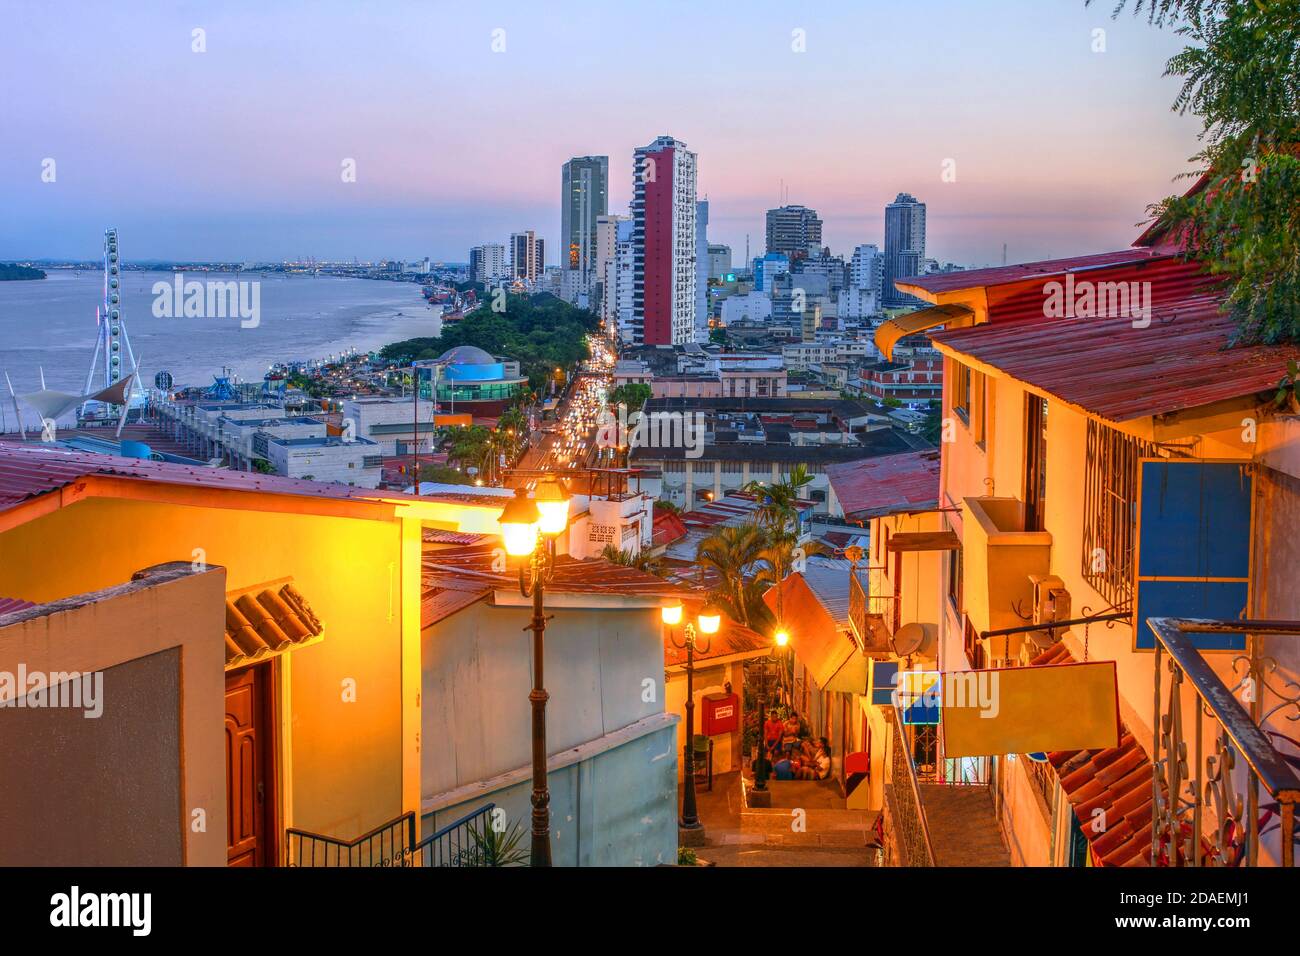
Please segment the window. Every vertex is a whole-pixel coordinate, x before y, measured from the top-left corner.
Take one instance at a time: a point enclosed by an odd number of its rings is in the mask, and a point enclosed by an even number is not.
[[[954,613],[960,616],[962,612],[963,584],[963,561],[961,547],[947,552],[947,593],[950,604]]]
[[[1048,407],[1046,399],[1027,393],[1025,399],[1024,424],[1025,459],[1023,498],[1025,506],[1024,531],[1043,531],[1046,490],[1046,444]]]
[[[1127,605],[1132,595],[1134,550],[1136,535],[1138,483],[1138,463],[1140,459],[1158,457],[1156,446],[1090,420],[1087,427],[1086,446],[1082,575],[1106,600],[1117,606]]]
[[[959,416],[963,422],[969,425],[971,404],[971,370],[966,366],[958,362],[954,362],[954,372],[952,398],[951,403],[953,412]]]

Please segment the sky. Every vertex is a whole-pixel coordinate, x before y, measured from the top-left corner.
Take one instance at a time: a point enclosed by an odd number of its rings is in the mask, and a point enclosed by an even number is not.
[[[1108,0],[861,0],[817,3],[632,0],[520,2],[133,2],[0,1],[0,259],[99,257],[104,227],[119,227],[124,258],[269,261],[300,257],[466,261],[469,247],[533,228],[558,250],[561,164],[574,155],[610,156],[610,212],[624,213],[632,190],[632,150],[662,134],[674,135],[698,154],[698,197],[710,200],[710,241],[730,244],[735,261],[762,253],[764,212],[782,200],[818,209],[831,251],[848,255],[856,244],[883,242],[883,206],[906,191],[928,204],[928,257],[972,265],[1018,262],[1125,247],[1137,235],[1147,204],[1176,191],[1198,145],[1199,121],[1170,111],[1179,81],[1161,75],[1180,38],[1127,13],[1113,20]]]

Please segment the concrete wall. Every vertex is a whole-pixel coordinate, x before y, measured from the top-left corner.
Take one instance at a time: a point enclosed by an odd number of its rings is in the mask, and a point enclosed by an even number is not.
[[[0,617],[0,671],[16,675],[21,664],[30,672],[102,672],[101,715],[87,718],[84,709],[0,709],[0,866],[226,865],[223,636],[225,573],[219,568],[192,574],[187,564],[157,576]]]
[[[556,861],[626,865],[676,858],[676,720],[665,712],[662,624],[658,607],[628,609],[563,607],[557,599],[546,633],[547,743],[552,765],[573,761],[590,767],[556,775],[551,784]],[[531,752],[531,633],[524,630],[531,610],[478,603],[424,630],[421,642],[424,692],[421,764],[424,813],[437,815],[440,825],[499,791],[509,791],[497,802],[514,807],[521,787],[524,801],[509,816],[528,826],[527,794]],[[572,840],[585,831],[592,852],[560,851],[567,828]]]
[[[43,602],[120,583],[137,569],[170,560],[225,566],[229,591],[291,576],[324,624],[324,641],[284,656],[289,676],[282,739],[288,787],[284,824],[350,839],[403,812],[401,523],[91,497],[0,535],[0,593]],[[214,675],[220,681],[224,664],[223,637],[213,635]],[[168,616],[165,626],[184,631],[186,613]],[[356,701],[344,701],[343,681],[353,681]]]

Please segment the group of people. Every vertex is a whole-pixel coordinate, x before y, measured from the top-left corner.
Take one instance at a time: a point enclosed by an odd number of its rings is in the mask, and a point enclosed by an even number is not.
[[[792,710],[783,722],[774,709],[763,724],[763,746],[764,756],[771,766],[774,778],[778,780],[792,780],[797,779],[812,780],[827,779],[830,775],[831,765],[829,741],[823,736],[815,741],[801,735],[801,723],[797,713]]]

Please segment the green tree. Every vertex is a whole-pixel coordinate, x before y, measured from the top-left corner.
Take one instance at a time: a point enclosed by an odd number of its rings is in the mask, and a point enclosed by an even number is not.
[[[628,383],[614,389],[609,395],[608,403],[616,408],[620,404],[626,404],[629,414],[640,410],[652,396],[651,386],[643,383]]]
[[[697,548],[696,561],[701,567],[714,570],[721,580],[710,596],[721,605],[732,619],[748,626],[752,612],[757,610],[755,598],[762,596],[760,590],[746,584],[749,571],[760,556],[767,542],[763,530],[753,523],[721,527],[702,540]]]
[[[1183,80],[1172,109],[1200,117],[1202,149],[1192,159],[1207,181],[1190,194],[1169,197],[1148,208],[1153,218],[1184,244],[1184,254],[1227,282],[1225,307],[1237,320],[1237,343],[1300,342],[1300,119],[1300,0],[1135,0],[1133,11],[1158,26],[1169,26],[1192,43],[1167,61],[1165,74]],[[1127,0],[1119,0],[1115,16],[1127,6]]]

